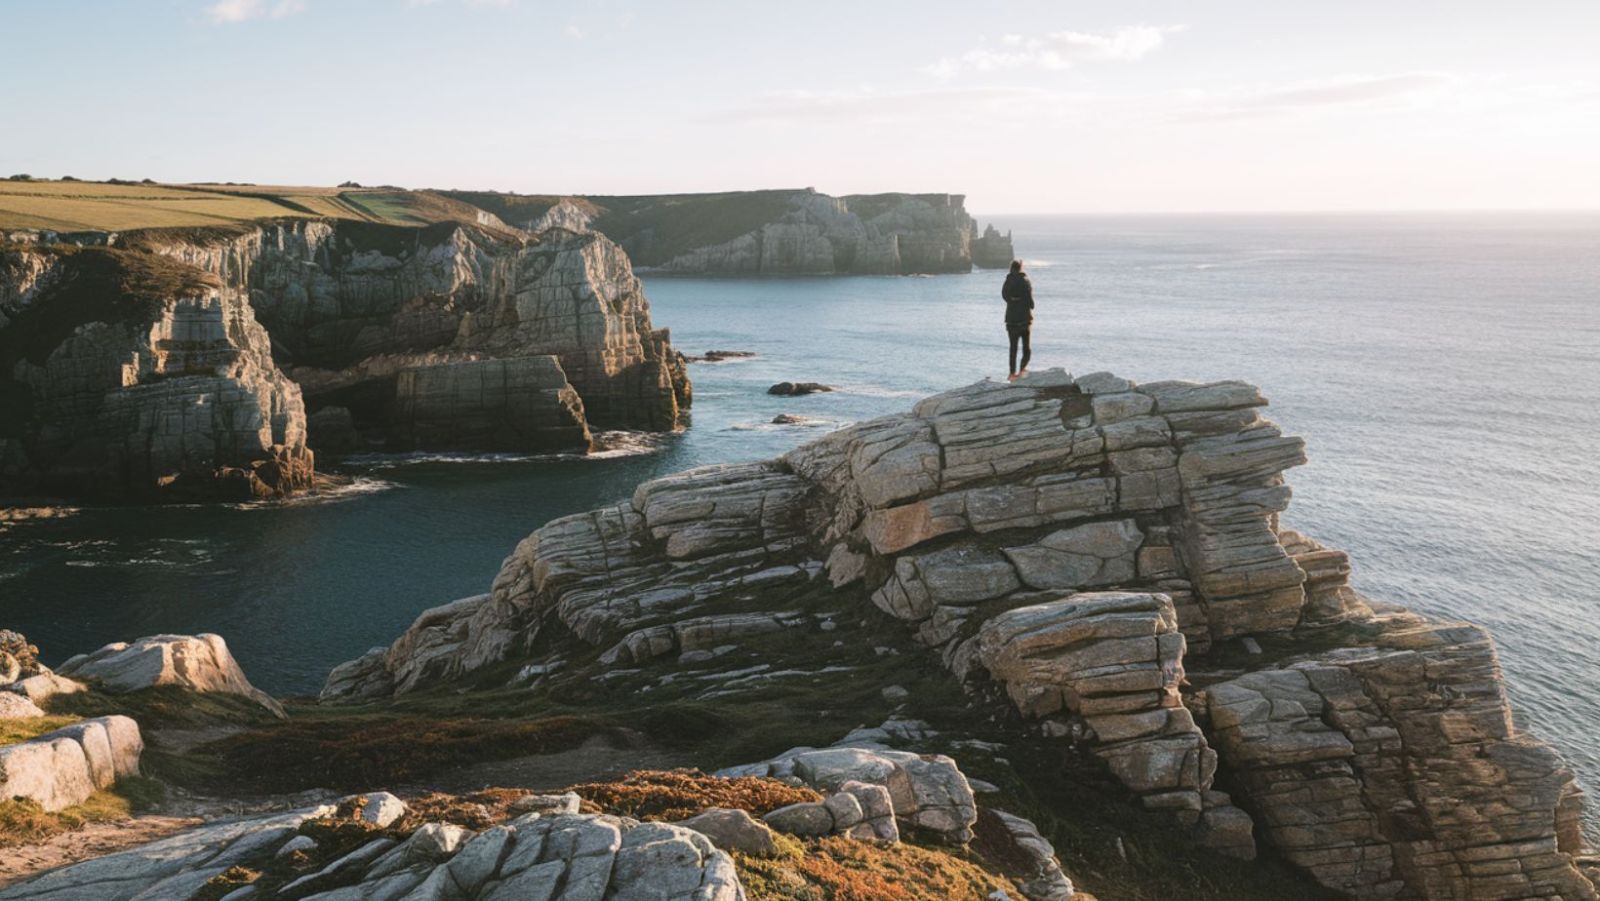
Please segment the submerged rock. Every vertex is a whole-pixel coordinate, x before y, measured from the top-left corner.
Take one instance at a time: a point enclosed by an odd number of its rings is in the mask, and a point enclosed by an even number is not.
[[[685,356],[686,361],[711,363],[724,362],[729,360],[748,359],[757,356],[756,352],[748,351],[726,350],[708,350],[703,355],[695,356]]]
[[[831,392],[835,390],[832,386],[813,382],[789,382],[785,381],[772,385],[766,392],[771,395],[782,396],[799,396],[817,393]]]

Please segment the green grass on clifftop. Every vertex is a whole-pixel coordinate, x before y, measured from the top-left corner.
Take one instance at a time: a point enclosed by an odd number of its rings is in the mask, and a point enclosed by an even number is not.
[[[61,232],[95,232],[233,225],[279,219],[320,218],[415,226],[447,221],[494,225],[469,204],[428,191],[413,191],[397,188],[353,189],[283,186],[118,184],[78,181],[0,181],[0,230],[45,230]]]

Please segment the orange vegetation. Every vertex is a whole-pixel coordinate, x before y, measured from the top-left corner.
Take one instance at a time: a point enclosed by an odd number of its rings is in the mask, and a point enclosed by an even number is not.
[[[811,789],[792,786],[774,779],[755,777],[726,778],[708,775],[698,770],[680,770],[666,771],[635,771],[616,781],[576,785],[569,789],[606,812],[650,820],[681,820],[712,807],[744,809],[757,817],[793,803],[821,800],[821,796]]]

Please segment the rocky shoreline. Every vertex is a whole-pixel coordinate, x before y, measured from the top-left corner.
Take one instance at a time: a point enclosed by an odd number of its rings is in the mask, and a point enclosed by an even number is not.
[[[1433,620],[1365,598],[1349,584],[1349,558],[1286,526],[1287,470],[1306,461],[1305,445],[1262,416],[1265,399],[1248,383],[1131,382],[1104,372],[1077,377],[1052,369],[1009,383],[985,381],[921,400],[910,412],[845,427],[770,461],[706,467],[643,483],[627,501],[541,526],[508,557],[486,593],[427,610],[400,638],[332,671],[318,704],[259,698],[215,636],[156,636],[76,658],[50,674],[19,635],[10,643],[34,671],[10,690],[101,718],[75,729],[128,732],[102,698],[161,690],[232,696],[255,713],[217,742],[182,745],[240,783],[363,792],[214,825],[38,876],[0,897],[516,897],[592,888],[594,897],[823,898],[864,873],[893,872],[911,896],[1061,899],[1126,894],[1103,870],[1124,866],[1124,879],[1165,879],[1152,857],[1129,860],[1128,844],[1152,841],[1206,873],[1199,897],[1600,898],[1581,822],[1582,794],[1559,754],[1514,726],[1492,640],[1479,626]],[[703,772],[632,772],[559,788],[538,777],[545,752],[498,749],[504,730],[574,730],[577,711],[628,724],[629,741],[690,741]],[[468,797],[401,788],[385,768],[343,760],[339,736],[379,718],[402,723],[358,754],[401,760],[427,746],[421,734],[460,732],[468,760],[528,754],[528,778]],[[132,709],[157,770],[182,784],[197,764],[172,769],[170,711],[151,705]],[[56,758],[31,749],[75,739],[51,733],[0,751],[39,770]],[[304,750],[277,771],[241,772],[242,760],[277,760]],[[1110,818],[1121,824],[1112,844],[1081,845]],[[843,734],[832,723],[892,710]]]

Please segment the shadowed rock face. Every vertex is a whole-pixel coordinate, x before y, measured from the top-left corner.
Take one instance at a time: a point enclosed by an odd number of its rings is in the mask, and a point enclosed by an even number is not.
[[[144,239],[151,249],[187,262],[245,290],[280,351],[285,367],[304,388],[313,411],[329,405],[350,408],[358,428],[383,433],[391,412],[397,375],[402,370],[489,359],[552,355],[582,400],[585,417],[595,427],[670,430],[681,425],[691,396],[684,366],[666,331],[654,329],[643,289],[620,248],[600,234],[552,228],[531,238],[452,223],[419,229],[314,221],[270,225],[215,243],[172,240],[155,233]],[[540,415],[560,414],[553,403]],[[463,404],[473,406],[477,398],[463,395]]]
[[[306,444],[304,407],[300,389],[275,366],[270,339],[244,294],[190,269],[127,252],[90,247],[68,253],[21,247],[1,253],[0,278],[9,297],[0,304],[0,489],[139,499],[157,496],[202,496],[244,500],[285,495],[310,487],[314,460]]]
[[[323,699],[381,697],[520,660],[539,673],[591,660],[576,678],[673,652],[709,655],[720,644],[789,628],[790,604],[804,594],[834,608],[875,608],[902,625],[973,692],[1054,736],[1092,751],[1145,807],[1188,829],[1195,842],[1243,857],[1265,840],[1328,886],[1369,897],[1595,897],[1571,858],[1580,847],[1577,788],[1553,752],[1513,729],[1489,639],[1475,626],[1432,623],[1407,613],[1377,613],[1348,585],[1349,559],[1278,523],[1290,497],[1282,472],[1305,461],[1304,446],[1259,415],[1265,400],[1248,384],[1132,383],[1103,373],[1077,378],[1051,370],[1006,385],[987,381],[923,400],[908,413],[853,425],[768,462],[702,468],[641,485],[628,502],[546,524],[515,548],[487,593],[426,612],[397,642],[336,669]],[[799,666],[774,641],[774,668]],[[1221,770],[1237,798],[1213,787]]]
[[[195,495],[243,500],[286,495],[312,487],[313,449],[587,450],[592,427],[671,430],[682,426],[692,396],[683,360],[665,330],[655,330],[641,286],[621,248],[599,234],[552,229],[537,235],[452,224],[416,228],[305,220],[230,231],[176,230],[102,236],[112,247],[16,245],[0,253],[0,489],[132,500]]]

